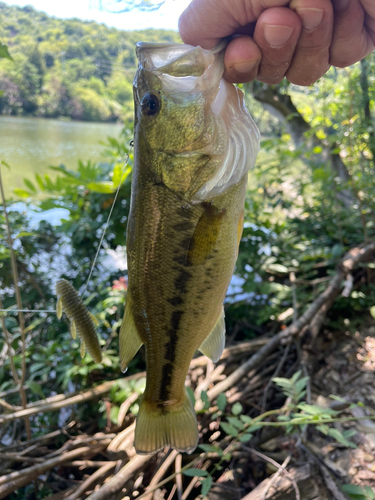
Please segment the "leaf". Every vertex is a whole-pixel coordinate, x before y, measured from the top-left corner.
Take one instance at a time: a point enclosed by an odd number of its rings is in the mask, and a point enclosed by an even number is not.
[[[346,439],[343,435],[338,429],[330,428],[328,431],[328,435],[332,437],[338,442],[349,448],[357,448],[357,446],[352,442]]]
[[[258,430],[262,428],[262,425],[260,424],[255,424],[257,425],[253,425],[249,427],[246,431],[246,432],[251,433],[253,433]]]
[[[224,393],[221,393],[217,398],[217,405],[220,411],[221,410],[223,412],[225,411],[227,403],[227,398]]]
[[[39,233],[27,231],[22,231],[16,235],[15,236],[14,238],[17,239],[15,238],[20,238],[28,236],[34,236],[38,234]]]
[[[30,372],[31,374],[36,372],[42,369],[44,370],[46,368],[46,364],[45,362],[43,363],[33,363],[30,368]]]
[[[220,424],[221,428],[223,429],[225,433],[234,437],[237,437],[239,434],[238,430],[228,423],[223,422],[221,423]]]
[[[347,439],[354,436],[358,434],[358,432],[354,429],[350,429],[343,431],[343,436]]]
[[[208,472],[207,471],[196,468],[191,468],[184,471],[183,472],[184,475],[190,477],[198,476],[199,477],[204,477],[208,476]]]
[[[267,270],[273,271],[277,273],[283,273],[283,274],[288,272],[288,268],[285,266],[280,264],[274,263],[267,266]]]
[[[9,164],[5,161],[4,160],[0,160],[0,165],[3,165],[10,170],[11,168]]]
[[[114,182],[105,181],[107,182],[92,182],[88,184],[86,186],[89,190],[100,193],[105,193],[107,194],[112,193],[115,191],[115,187],[113,183]]]
[[[204,498],[207,495],[211,488],[212,484],[212,476],[208,476],[201,484],[201,494]]]
[[[368,486],[364,486],[364,490],[367,498],[370,500],[374,500],[375,498],[375,493],[373,489]]]
[[[191,401],[193,407],[195,406],[195,402],[196,402],[193,389],[190,387],[186,387],[186,390],[188,394]]]
[[[358,498],[358,500],[366,499],[366,495],[368,499],[369,498],[365,491],[362,487],[355,485],[351,484],[347,484],[342,486],[342,488],[350,497],[355,499]]]
[[[232,406],[231,411],[233,415],[238,415],[243,411],[243,407],[242,407],[241,403],[237,402]]]
[[[45,396],[40,385],[36,382],[32,381],[28,381],[27,384],[27,385],[33,393],[38,395],[42,397],[44,400]]]
[[[228,417],[228,422],[234,427],[240,430],[244,430],[245,426],[241,421],[239,418],[235,417]]]
[[[251,425],[253,421],[253,419],[246,415],[240,415],[240,419],[245,423]]]
[[[29,180],[25,178],[23,180],[25,184],[32,192],[36,193],[37,191],[33,183]]]
[[[277,377],[275,377],[271,380],[278,385],[283,388],[293,389],[293,385],[291,381],[288,379]]]
[[[113,422],[115,424],[119,423],[118,422],[118,417],[120,408],[117,406],[112,406],[110,410],[110,414],[109,415],[111,422]]]
[[[24,333],[30,332],[29,331],[34,329],[36,326],[45,321],[45,318],[42,318],[38,319],[33,322],[24,329]]]
[[[10,60],[13,61],[13,59],[9,53],[8,48],[4,43],[3,45],[0,41],[0,58],[5,58]]]
[[[215,453],[219,455],[220,456],[222,456],[223,452],[221,448],[217,446],[206,444],[201,444],[203,445],[199,445],[199,448],[208,453]]]
[[[370,309],[370,313],[374,319],[375,317],[375,306],[372,306]]]
[[[45,186],[42,178],[39,174],[35,174],[35,177],[37,182],[39,186],[42,191],[45,191]]]
[[[292,383],[295,383],[299,378],[301,374],[301,370],[299,370],[295,373],[294,373],[290,380],[291,380]]]
[[[15,188],[13,191],[16,195],[21,197],[26,198],[31,196],[30,192],[27,191],[23,189],[19,188]]]
[[[254,435],[250,433],[247,433],[243,434],[243,435],[239,437],[239,441],[243,443],[245,443],[251,440],[253,436]]]
[[[209,409],[210,405],[210,403],[207,392],[205,391],[201,391],[201,395],[200,396],[204,406],[203,407],[204,411],[205,410]]]
[[[309,381],[309,377],[305,377],[295,382],[295,388],[298,395],[299,395],[306,386],[307,382]]]

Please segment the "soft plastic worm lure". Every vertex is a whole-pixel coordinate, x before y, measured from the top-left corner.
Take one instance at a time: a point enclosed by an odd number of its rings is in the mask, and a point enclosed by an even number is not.
[[[69,281],[62,279],[56,283],[56,293],[58,297],[56,312],[58,318],[60,319],[64,310],[70,322],[70,329],[73,340],[78,335],[81,339],[81,345],[80,352],[82,358],[84,356],[86,347],[95,362],[100,364],[102,357],[99,341],[94,324],[98,324],[97,320],[87,309],[80,298],[77,292]]]

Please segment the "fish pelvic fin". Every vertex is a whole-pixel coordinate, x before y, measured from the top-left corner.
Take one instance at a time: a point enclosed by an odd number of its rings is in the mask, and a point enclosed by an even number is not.
[[[217,362],[220,358],[224,349],[225,345],[225,319],[224,308],[223,308],[212,330],[204,341],[199,348],[200,351],[214,362]]]
[[[148,454],[156,452],[167,446],[169,446],[178,451],[190,454],[195,450],[198,442],[198,431],[196,417],[192,403],[186,391],[183,404],[166,406],[157,409],[153,406],[148,405],[146,401],[142,401],[137,418],[135,433],[135,439],[134,446],[138,454]]]
[[[125,309],[124,317],[121,325],[119,337],[119,347],[121,366],[121,370],[125,372],[130,362],[143,344],[143,342],[140,337],[135,324],[132,311],[130,294],[128,293]]]

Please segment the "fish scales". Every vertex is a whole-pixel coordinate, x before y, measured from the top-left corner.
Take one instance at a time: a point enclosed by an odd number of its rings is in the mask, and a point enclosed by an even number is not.
[[[179,44],[138,44],[137,53],[140,63],[134,82],[135,112],[134,163],[131,206],[128,225],[127,245],[129,278],[126,308],[120,334],[120,356],[123,370],[143,343],[146,349],[147,382],[136,425],[135,446],[138,453],[149,453],[169,445],[178,450],[190,452],[197,446],[198,434],[195,413],[184,386],[189,364],[197,348],[217,362],[223,349],[225,328],[223,312],[223,302],[234,269],[243,222],[243,211],[247,181],[247,172],[254,162],[259,140],[258,132],[243,104],[242,94],[223,79],[223,50],[210,51]]]
[[[90,314],[80,298],[77,292],[69,281],[60,278],[56,285],[56,293],[58,297],[58,308],[61,302],[61,310],[59,315],[60,317],[63,310],[65,312],[72,325],[71,329],[75,329],[95,362],[100,363],[102,358],[100,346],[98,338],[93,321],[92,320]]]
[[[140,190],[143,202],[138,208],[137,220],[144,222],[136,227],[137,242],[129,241],[129,251],[137,256],[129,264],[129,288],[132,298],[134,319],[141,339],[147,347],[146,353],[149,381],[144,398],[157,406],[166,401],[180,402],[185,397],[184,384],[191,358],[213,327],[220,313],[230,277],[233,272],[233,256],[237,251],[237,227],[243,208],[246,184],[245,177],[240,183],[232,188],[232,192],[218,197],[214,205],[220,215],[220,226],[216,240],[202,265],[196,266],[189,261],[189,249],[193,242],[196,229],[207,208],[202,203],[181,208],[181,200],[163,185],[150,185],[147,189],[141,188],[147,184],[140,179]],[[150,210],[159,211],[159,217],[147,218]],[[227,203],[228,196],[243,203]],[[181,214],[187,227],[181,230]],[[131,233],[134,220],[131,219],[129,229]],[[140,242],[153,242],[145,245]],[[195,247],[200,249],[198,242]]]

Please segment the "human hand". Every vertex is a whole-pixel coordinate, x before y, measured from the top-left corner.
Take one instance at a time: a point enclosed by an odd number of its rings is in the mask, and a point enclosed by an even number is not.
[[[328,70],[330,65],[344,67],[355,63],[375,49],[375,0],[290,0],[211,0],[193,0],[180,17],[179,28],[182,40],[186,43],[211,49],[224,37],[235,35],[228,44],[225,55],[225,78],[232,83],[248,82],[254,79],[270,84],[278,84],[285,76],[290,82],[300,85],[310,85],[320,78]]]

